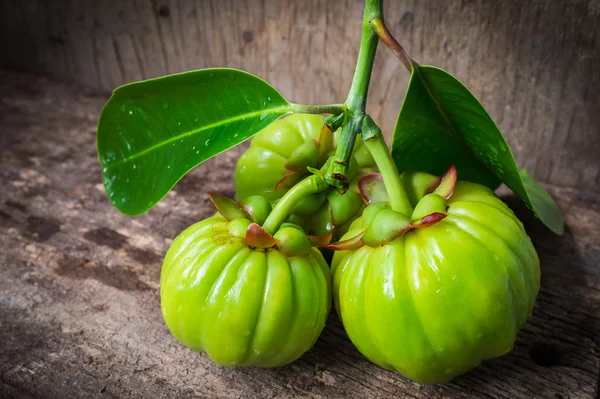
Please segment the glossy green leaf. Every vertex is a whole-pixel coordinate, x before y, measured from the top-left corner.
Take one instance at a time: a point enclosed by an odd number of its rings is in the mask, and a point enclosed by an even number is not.
[[[560,235],[562,235],[564,231],[564,218],[561,212],[558,210],[555,202],[549,194],[529,173],[526,169],[521,169],[520,174],[528,195],[528,197],[532,205],[532,208],[540,220],[550,228],[554,232]]]
[[[563,217],[558,207],[548,194],[533,179],[529,174],[525,176],[520,173],[508,144],[490,116],[470,91],[454,77],[439,68],[415,64],[407,93],[395,127],[392,148],[392,154],[400,173],[409,170],[417,170],[442,175],[452,163],[457,167],[459,179],[478,183],[495,189],[503,182],[514,191],[540,219],[547,226],[558,235],[563,233]]]
[[[103,180],[107,194],[115,206],[125,214],[134,215],[145,212],[159,201],[190,170],[200,163],[246,140],[279,117],[291,111],[291,106],[272,86],[257,77],[242,71],[231,69],[206,69],[173,75],[125,85],[116,89],[102,110],[98,124],[97,143],[99,158],[103,168]]]

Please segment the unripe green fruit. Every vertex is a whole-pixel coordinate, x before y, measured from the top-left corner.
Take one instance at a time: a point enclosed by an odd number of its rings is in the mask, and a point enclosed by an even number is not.
[[[306,172],[306,167],[317,167],[320,157],[319,146],[314,139],[306,142],[294,149],[290,155],[288,160],[287,167],[288,170],[296,170],[302,172]]]
[[[327,196],[331,209],[332,220],[336,226],[340,226],[344,224],[355,217],[363,205],[360,195],[350,190],[343,194],[339,194],[337,191],[331,190]]]
[[[447,216],[431,226],[411,230],[387,244],[375,247],[365,245],[357,249],[336,251],[332,261],[335,306],[349,338],[367,358],[384,368],[396,371],[420,383],[443,383],[476,366],[483,360],[503,355],[512,349],[517,333],[532,312],[540,282],[539,261],[535,250],[521,223],[507,206],[488,188],[473,183],[459,182],[448,202]],[[367,227],[359,217],[342,239],[349,239]],[[382,210],[374,216],[372,223],[386,210]]]
[[[295,256],[304,257],[309,255],[312,249],[310,241],[304,232],[294,227],[283,227],[273,236],[277,242],[278,249],[286,256],[291,257]]]
[[[325,192],[321,192],[313,195],[308,195],[304,197],[294,205],[293,213],[298,215],[302,217],[309,216],[313,214],[322,206],[325,201],[327,197]]]
[[[339,132],[331,133],[328,129],[323,130],[323,117],[317,115],[293,114],[276,121],[254,136],[248,149],[239,159],[236,167],[235,180],[236,199],[243,199],[252,195],[261,195],[274,204],[293,186],[311,173],[307,168],[321,170],[328,159],[334,153],[335,145],[339,140]],[[296,203],[292,212],[306,220],[302,223],[294,222],[304,227],[309,235],[323,235],[331,233],[339,237],[345,230],[345,225],[358,216],[364,204],[358,193],[355,181],[365,172],[375,170],[375,163],[361,139],[358,136],[346,175],[351,189],[343,197],[332,188],[323,193],[307,196]],[[331,207],[332,221],[317,220],[314,216],[318,213],[329,213],[329,199],[334,202]],[[332,228],[329,232],[323,233],[327,225]],[[314,222],[306,223],[309,218]]]
[[[324,327],[331,305],[331,285],[329,269],[320,252],[312,247],[306,256],[286,257],[278,248],[252,249],[230,234],[232,229],[237,235],[242,222],[238,219],[229,222],[218,215],[190,226],[175,239],[164,259],[160,281],[161,307],[165,322],[177,340],[196,351],[204,352],[216,363],[226,366],[247,366],[270,367],[281,366],[292,362],[313,346]]]
[[[245,218],[238,218],[229,222],[227,226],[229,233],[232,237],[244,239],[245,238],[248,227],[252,222]]]
[[[268,200],[262,196],[256,195],[245,198],[241,201],[239,201],[239,205],[247,212],[255,223],[262,225],[272,210],[272,206]]]

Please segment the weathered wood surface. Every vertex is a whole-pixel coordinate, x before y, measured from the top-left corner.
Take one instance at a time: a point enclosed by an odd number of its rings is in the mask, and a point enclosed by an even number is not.
[[[349,87],[358,48],[363,0],[196,0],[76,1],[6,0],[0,3],[0,65],[46,74],[108,91],[126,82],[192,69],[219,66],[242,68],[269,80],[290,100],[302,103],[343,102]],[[521,166],[526,167],[543,182],[600,193],[600,164],[597,160],[600,146],[600,38],[600,0],[427,0],[385,0],[387,24],[416,60],[446,69],[468,85],[488,109],[507,137]],[[368,109],[389,136],[402,100],[409,76],[400,63],[384,48],[379,48]]]
[[[566,235],[560,238],[545,230],[514,197],[508,197],[509,204],[522,216],[540,254],[542,265],[542,286],[533,317],[520,334],[514,351],[502,358],[485,362],[482,366],[446,385],[421,386],[367,362],[348,340],[338,319],[333,314],[315,348],[291,365],[279,369],[222,368],[177,343],[168,332],[160,315],[158,285],[161,259],[173,237],[190,224],[213,212],[206,194],[209,190],[232,194],[232,171],[239,148],[221,155],[195,169],[161,202],[145,216],[127,218],[112,208],[103,191],[95,149],[95,126],[100,109],[106,97],[24,74],[0,72],[0,397],[45,398],[97,398],[110,397],[153,398],[195,397],[218,398],[281,398],[296,397],[319,398],[490,398],[596,398],[600,365],[600,196],[555,186],[548,187],[566,214]]]

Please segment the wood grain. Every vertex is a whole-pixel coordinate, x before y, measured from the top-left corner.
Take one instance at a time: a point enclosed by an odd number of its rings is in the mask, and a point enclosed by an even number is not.
[[[160,313],[158,283],[162,257],[174,237],[187,226],[213,212],[206,191],[217,191],[232,195],[232,173],[240,148],[233,149],[196,168],[161,202],[147,214],[132,219],[117,212],[109,203],[102,188],[94,144],[96,119],[106,97],[43,78],[0,70],[0,329],[0,398],[187,398],[391,398],[596,398],[600,363],[600,196],[557,186],[547,186],[566,214],[566,235],[559,238],[543,228],[514,196],[503,196],[524,221],[540,255],[542,266],[542,286],[532,318],[520,333],[514,350],[504,357],[490,361],[450,383],[437,386],[421,386],[371,364],[350,344],[337,317],[333,314],[315,347],[291,365],[277,369],[223,368],[177,343],[165,327]]]
[[[359,41],[363,0],[132,0],[80,1],[4,0],[0,5],[0,65],[56,77],[108,92],[123,83],[197,68],[226,66],[245,69],[270,81],[290,100],[301,103],[343,102],[350,84]],[[573,0],[557,2],[549,0],[430,0],[385,0],[385,12],[389,27],[416,60],[446,69],[468,85],[496,120],[515,152],[519,165],[528,168],[539,181],[600,193],[600,113],[600,68],[600,0]],[[385,48],[379,48],[369,103],[369,111],[390,137],[409,77],[402,66]]]

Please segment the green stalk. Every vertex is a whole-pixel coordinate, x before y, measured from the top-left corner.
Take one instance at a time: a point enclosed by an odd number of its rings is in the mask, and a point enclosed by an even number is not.
[[[272,235],[276,233],[280,226],[291,212],[295,204],[305,196],[317,193],[326,190],[329,186],[322,178],[317,175],[311,175],[295,185],[284,195],[276,205],[263,224],[263,229]]]
[[[346,175],[356,136],[360,131],[361,123],[365,113],[369,85],[376,51],[379,40],[378,36],[369,24],[372,19],[382,17],[382,0],[366,0],[362,28],[362,35],[359,53],[354,76],[346,103],[347,107],[347,114],[336,153],[327,174],[327,180],[329,184],[340,189],[347,189]]]
[[[346,104],[334,104],[314,105],[292,104],[292,109],[294,113],[324,114],[332,114],[336,115],[341,113],[346,110]]]
[[[347,105],[346,118],[343,125],[339,144],[326,176],[326,182],[344,192],[347,188],[346,174],[357,134],[365,127],[371,131],[363,133],[363,139],[374,158],[379,169],[390,198],[392,209],[408,216],[412,214],[412,208],[404,189],[401,179],[394,162],[379,129],[365,113],[369,86],[377,47],[380,36],[384,38],[387,31],[383,22],[382,0],[366,0],[363,20],[361,44],[354,76],[346,103]]]
[[[412,215],[412,208],[409,200],[402,183],[401,178],[382,135],[377,136],[364,141],[364,142],[374,159],[381,174],[389,197],[392,210],[399,212],[409,217]]]

